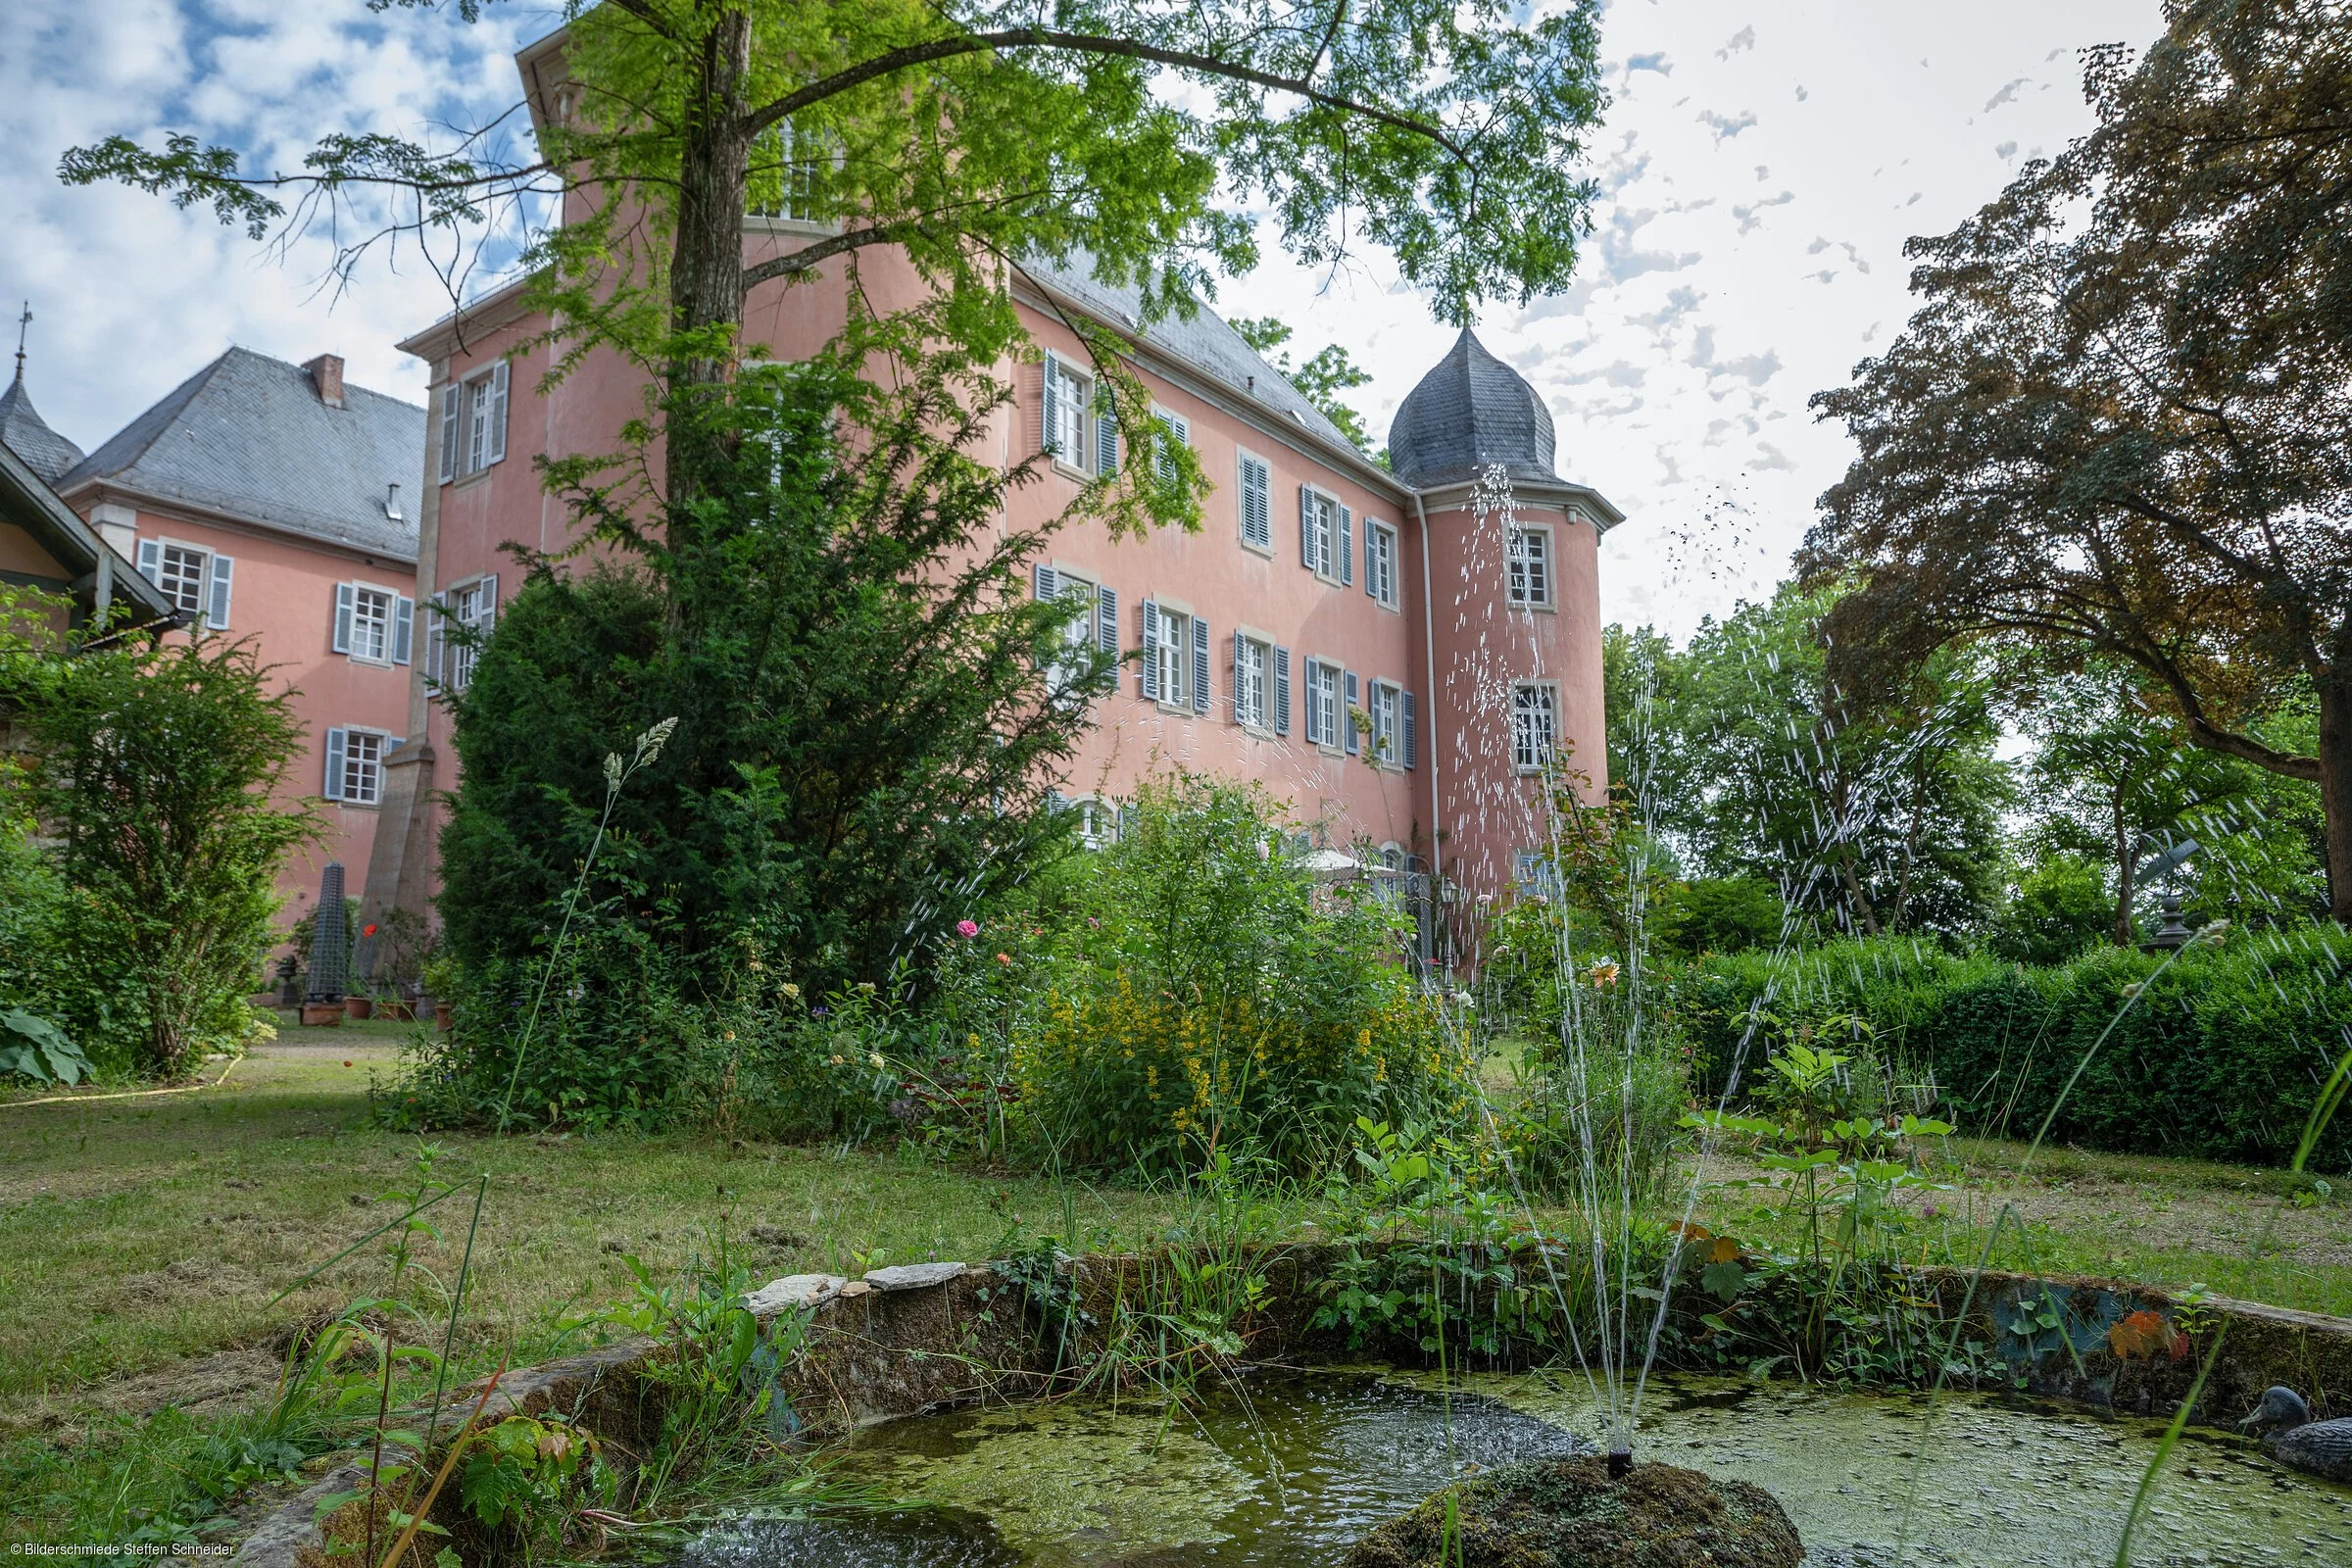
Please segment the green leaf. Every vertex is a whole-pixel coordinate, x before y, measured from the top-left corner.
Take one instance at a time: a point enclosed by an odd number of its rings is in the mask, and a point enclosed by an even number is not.
[[[1701,1272],[1700,1282],[1703,1289],[1727,1303],[1736,1299],[1746,1287],[1748,1272],[1737,1261],[1726,1261],[1707,1265]]]

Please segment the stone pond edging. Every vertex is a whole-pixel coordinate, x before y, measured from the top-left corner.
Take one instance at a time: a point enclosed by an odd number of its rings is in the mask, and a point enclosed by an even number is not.
[[[2208,1422],[2230,1422],[2274,1382],[2297,1388],[2321,1415],[2352,1413],[2352,1320],[2212,1297],[2195,1301],[2125,1282],[1919,1268],[1906,1276],[1946,1322],[1965,1317],[1964,1339],[1979,1339],[2026,1391],[2141,1415],[2175,1412],[2216,1345],[2221,1349],[2199,1401]],[[987,1264],[900,1264],[856,1279],[826,1274],[788,1276],[752,1293],[746,1303],[764,1316],[800,1308],[811,1312],[802,1352],[777,1379],[804,1435],[814,1441],[939,1407],[1038,1396],[1053,1387],[1054,1359],[1028,1315],[1020,1283]],[[581,1354],[507,1373],[482,1410],[484,1422],[559,1408],[600,1435],[632,1449],[659,1430],[662,1384],[646,1375],[652,1343],[629,1339]],[[366,1534],[366,1515],[357,1501],[319,1518],[320,1499],[354,1488],[363,1474],[346,1464],[261,1517],[236,1553],[238,1568],[335,1568]],[[1270,1290],[1248,1342],[1253,1360],[1315,1360],[1336,1348],[1310,1327],[1322,1279],[1356,1248],[1313,1243],[1270,1247],[1257,1258]],[[1058,1269],[1076,1305],[1099,1321],[1153,1262],[1134,1253],[1061,1259]],[[454,1484],[434,1509],[440,1523],[458,1525]],[[463,1413],[480,1394],[477,1381],[444,1407]]]

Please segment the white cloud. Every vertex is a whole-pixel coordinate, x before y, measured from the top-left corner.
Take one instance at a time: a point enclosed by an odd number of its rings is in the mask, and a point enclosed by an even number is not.
[[[1480,326],[1489,347],[1523,368],[1554,412],[1562,473],[1592,484],[1630,514],[1603,545],[1603,613],[1656,619],[1678,631],[1767,589],[1851,454],[1841,430],[1812,420],[1805,400],[1879,348],[1914,309],[1898,258],[1905,237],[1947,228],[1996,194],[2017,156],[2062,145],[2089,123],[2077,90],[2034,91],[2051,62],[2102,41],[2149,42],[2163,29],[2159,0],[1988,0],[1962,29],[1933,12],[1869,0],[1825,0],[1757,34],[1748,3],[1679,0],[1674,5],[1609,7],[1603,32],[1626,76],[1672,74],[1675,93],[1620,90],[1592,169],[1603,191],[1576,283],[1554,299],[1489,308]],[[559,20],[556,0],[512,0],[469,28],[444,9],[369,14],[363,0],[17,0],[0,59],[0,317],[33,300],[32,391],[45,416],[85,446],[106,436],[233,340],[297,362],[326,349],[345,354],[355,382],[416,398],[422,370],[390,345],[445,309],[433,280],[416,268],[366,268],[340,302],[314,289],[327,254],[314,243],[279,265],[211,219],[122,188],[67,190],[53,176],[62,149],[116,132],[151,139],[169,126],[227,139],[283,168],[325,128],[420,130],[505,109],[516,94],[510,52]],[[1375,432],[1452,338],[1376,252],[1335,274],[1276,258],[1221,290],[1221,310],[1289,320],[1306,353],[1336,340],[1376,375],[1357,400]],[[1757,168],[1806,208],[1804,224],[1761,221]],[[1997,150],[1965,131],[1968,119],[1994,109],[2006,122]],[[1872,170],[1897,171],[1908,191],[1871,182]],[[2024,83],[1990,106],[1988,85]]]

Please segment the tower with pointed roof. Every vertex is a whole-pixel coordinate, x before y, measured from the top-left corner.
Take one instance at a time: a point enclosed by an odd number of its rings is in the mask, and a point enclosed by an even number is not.
[[[14,377],[5,392],[0,392],[0,444],[4,444],[43,480],[53,483],[82,459],[83,453],[76,445],[48,426],[33,406],[25,384],[26,331],[33,318],[27,302],[19,319],[20,334],[16,353]]]

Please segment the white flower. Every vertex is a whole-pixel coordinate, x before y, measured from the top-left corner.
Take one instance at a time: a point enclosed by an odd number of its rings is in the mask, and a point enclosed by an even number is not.
[[[879,1053],[869,1053],[869,1064],[878,1071],[884,1069],[886,1065],[884,1058]]]

